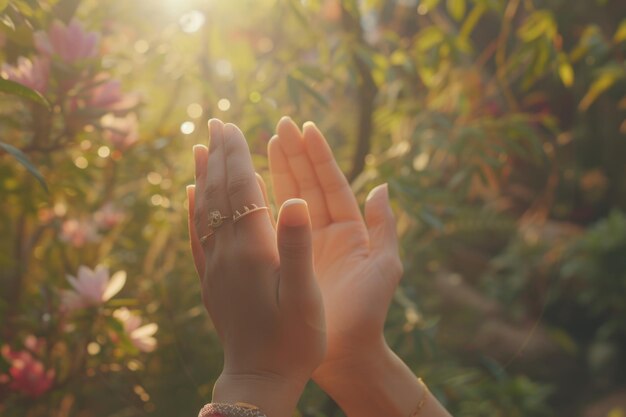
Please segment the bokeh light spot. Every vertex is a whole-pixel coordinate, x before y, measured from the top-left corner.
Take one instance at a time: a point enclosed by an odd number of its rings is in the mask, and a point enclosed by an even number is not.
[[[153,185],[157,185],[161,183],[162,179],[161,173],[160,175],[158,172],[152,172],[148,173],[147,178],[148,182]]]
[[[249,98],[252,103],[257,103],[261,101],[261,95],[258,91],[254,91],[250,93]]]
[[[194,132],[195,128],[195,126],[194,122],[190,121],[186,121],[181,124],[180,129],[181,133],[188,135]]]
[[[87,345],[87,350],[90,355],[96,355],[100,352],[101,348],[99,344],[95,342],[92,342]]]
[[[152,205],[157,206],[161,205],[163,198],[160,194],[155,194],[151,196],[150,201]]]
[[[230,101],[228,99],[224,98],[223,98],[218,101],[217,105],[220,111],[227,111],[230,109],[231,105]]]
[[[89,164],[87,160],[87,159],[82,156],[78,156],[74,161],[75,166],[76,166],[81,169],[83,169],[87,168]]]
[[[196,32],[201,29],[205,22],[205,16],[200,11],[194,10],[180,16],[179,23],[183,32],[188,33],[192,33]]]
[[[203,110],[201,105],[197,103],[192,103],[188,105],[187,109],[187,113],[190,118],[198,118],[202,116]]]
[[[108,157],[110,154],[110,148],[106,146],[101,146],[98,150],[97,152],[99,157],[104,158]]]

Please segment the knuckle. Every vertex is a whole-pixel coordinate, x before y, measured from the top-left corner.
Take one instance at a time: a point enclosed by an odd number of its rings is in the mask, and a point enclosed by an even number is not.
[[[303,190],[309,190],[314,189],[319,187],[317,180],[314,176],[308,175],[302,175],[298,180],[300,189]]]
[[[256,184],[256,179],[250,176],[244,175],[229,179],[227,187],[227,191],[229,195],[236,195],[241,193],[250,188],[254,179]]]
[[[217,181],[213,180],[208,180],[204,190],[204,196],[206,200],[209,200],[213,198],[217,195],[219,194],[220,187]]]
[[[280,256],[284,259],[297,259],[302,257],[308,254],[310,247],[309,243],[301,240],[297,241],[284,241],[279,244]]]

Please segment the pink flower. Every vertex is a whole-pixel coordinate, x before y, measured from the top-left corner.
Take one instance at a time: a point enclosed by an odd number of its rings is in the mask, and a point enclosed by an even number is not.
[[[121,84],[119,80],[110,79],[105,81],[98,80],[98,78],[107,77],[104,74],[96,78],[96,81],[100,81],[96,86],[89,91],[89,95],[85,103],[88,108],[96,108],[114,112],[122,112],[130,109],[136,106],[139,100],[136,94],[124,94],[121,88]]]
[[[155,349],[157,344],[156,340],[153,336],[158,331],[158,325],[155,323],[151,323],[141,326],[142,320],[139,316],[132,313],[126,308],[121,308],[113,311],[113,316],[123,324],[125,331],[133,345],[142,352],[151,352]]]
[[[94,219],[99,228],[104,229],[109,229],[114,227],[121,222],[124,218],[124,213],[116,209],[111,203],[107,203],[98,210],[94,215]]]
[[[136,115],[133,112],[123,117],[115,117],[114,115],[110,114],[103,116],[101,120],[101,124],[104,129],[104,136],[109,141],[118,149],[125,150],[138,140],[138,124]]]
[[[118,293],[123,287],[126,281],[126,271],[118,271],[110,277],[108,269],[102,265],[98,265],[94,271],[85,266],[79,266],[77,278],[67,274],[67,279],[73,288],[73,290],[62,290],[61,299],[63,307],[70,311],[91,306],[98,306],[106,302]]]
[[[75,247],[81,247],[88,243],[97,241],[99,237],[95,223],[87,220],[67,219],[62,224],[60,234],[60,238],[62,241],[71,243]]]
[[[31,60],[24,57],[19,57],[17,61],[17,66],[12,66],[5,64],[2,65],[2,77],[21,84],[39,92],[43,94],[47,91],[50,67],[48,59],[41,57],[35,57]]]
[[[27,351],[12,351],[10,347],[6,345],[2,347],[2,355],[10,365],[9,373],[10,379],[5,376],[2,378],[5,382],[9,382],[9,388],[15,391],[20,392],[34,398],[43,394],[51,388],[55,376],[55,372],[52,368],[46,371],[42,362],[36,359]]]
[[[59,21],[53,22],[47,33],[39,31],[34,34],[35,47],[42,53],[48,56],[58,56],[64,61],[68,63],[72,63],[79,60],[92,57],[96,55],[100,38],[99,34],[95,32],[86,32],[81,23],[73,19],[67,27]]]

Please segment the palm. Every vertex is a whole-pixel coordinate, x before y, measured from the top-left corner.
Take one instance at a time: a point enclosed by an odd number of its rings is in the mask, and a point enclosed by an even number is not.
[[[289,198],[300,197],[307,201],[312,218],[314,261],[319,284],[324,301],[327,326],[329,355],[337,349],[342,350],[371,337],[377,337],[381,332],[389,303],[397,282],[397,269],[393,254],[397,254],[395,231],[384,224],[380,224],[386,201],[377,196],[366,203],[366,216],[370,205],[367,227],[360,212],[357,202],[345,178],[339,169],[324,138],[314,126],[305,126],[303,134],[290,119],[282,119],[278,126],[278,136],[270,142],[269,151],[274,191],[278,205]]]

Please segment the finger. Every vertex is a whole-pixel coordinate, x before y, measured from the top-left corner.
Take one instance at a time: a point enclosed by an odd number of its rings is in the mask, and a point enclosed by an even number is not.
[[[248,212],[253,206],[264,207],[264,198],[257,181],[249,149],[243,133],[233,124],[227,123],[224,127],[224,148],[226,160],[227,186],[228,199],[234,216],[242,215],[236,222],[234,226],[235,234],[245,240],[262,246],[274,244],[274,230],[266,213],[254,212]]]
[[[362,218],[357,201],[351,188],[346,178],[335,161],[331,150],[325,138],[313,122],[306,122],[303,127],[303,137],[306,150],[309,157],[312,163],[321,188],[324,194],[327,208],[332,221],[336,222],[347,221],[358,221],[362,222]]]
[[[368,196],[365,206],[365,220],[369,234],[370,248],[370,257],[374,258],[377,262],[382,262],[382,266],[381,270],[388,271],[391,277],[398,279],[402,276],[402,266],[398,254],[398,242],[396,230],[396,223],[389,202],[387,183],[378,186],[373,189]]]
[[[289,117],[283,117],[279,122],[277,126],[278,140],[287,158],[290,169],[294,176],[299,190],[299,197],[307,201],[311,217],[312,224],[314,228],[325,227],[330,221],[330,217],[326,205],[324,194],[320,186],[311,162],[307,155],[301,133],[296,124]]]
[[[207,181],[207,171],[208,167],[209,151],[207,147],[203,145],[195,145],[193,149],[195,168],[194,207],[194,222],[195,230],[199,238],[207,234],[209,230],[207,221],[204,220],[208,218],[208,208],[204,197],[195,202],[195,190],[205,190]]]
[[[200,219],[196,218],[196,225],[203,224],[208,233],[211,229],[209,226],[209,216],[216,212],[228,218],[223,220],[223,223],[213,229],[213,235],[210,236],[203,245],[205,249],[206,253],[212,253],[214,257],[219,258],[220,254],[215,251],[218,247],[229,247],[232,239],[232,228],[228,225],[231,223],[230,216],[232,212],[227,194],[227,175],[225,159],[225,154],[224,125],[219,119],[211,119],[208,124],[209,126],[209,147],[208,164],[205,187],[201,189],[197,187],[196,190],[202,190],[201,194],[197,195],[196,206],[200,204],[206,207],[205,212],[207,213],[205,217]]]
[[[204,278],[205,262],[205,255],[194,225],[195,201],[195,185],[188,185],[186,189],[188,200],[188,227],[193,258],[196,270],[200,279]]]
[[[293,174],[290,169],[288,160],[278,140],[278,136],[274,136],[268,143],[268,152],[269,164],[274,196],[278,207],[282,206],[285,201],[291,198],[300,197],[297,183]]]
[[[271,223],[274,229],[275,229],[276,225],[272,212],[268,196],[267,189],[266,185],[262,177],[259,173],[255,173],[256,175],[257,182],[259,186],[260,190],[261,189],[264,200],[264,205],[269,208],[268,209],[267,211],[270,218]]]
[[[311,311],[312,304],[319,300],[319,291],[315,278],[313,267],[311,221],[310,219],[307,204],[303,199],[290,199],[283,204],[279,212],[277,230],[277,243],[280,260],[280,273],[279,304],[289,306],[298,306],[306,311]]]

